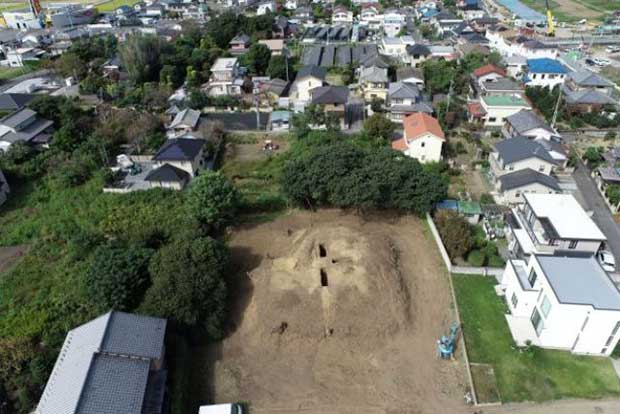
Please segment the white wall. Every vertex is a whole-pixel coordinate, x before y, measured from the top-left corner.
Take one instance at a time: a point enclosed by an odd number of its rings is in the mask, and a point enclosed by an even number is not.
[[[295,81],[293,86],[294,92],[294,100],[301,101],[310,101],[311,99],[310,91],[315,88],[322,86],[322,80],[312,77],[307,77],[299,81]]]
[[[409,156],[418,159],[421,163],[433,162],[437,162],[441,160],[441,150],[444,142],[431,134],[426,134],[408,143],[408,148],[404,153]]]
[[[487,112],[484,118],[485,126],[496,126],[500,127],[503,126],[506,117],[510,116],[518,112],[523,109],[530,109],[526,107],[495,106],[489,107],[483,104]],[[491,118],[495,118],[492,121]]]
[[[541,194],[556,193],[556,191],[539,183],[531,183],[531,184],[501,192],[499,196],[499,200],[500,204],[518,204],[524,202],[523,195],[525,193],[532,193]],[[499,192],[499,181],[498,183],[497,188]]]
[[[528,86],[535,86],[548,87],[551,89],[557,85],[563,84],[565,79],[565,74],[557,74],[535,73],[529,73],[528,76],[529,80],[527,83]]]

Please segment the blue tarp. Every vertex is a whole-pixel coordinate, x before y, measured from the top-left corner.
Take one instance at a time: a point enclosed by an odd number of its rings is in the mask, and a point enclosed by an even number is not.
[[[445,210],[458,211],[458,204],[457,200],[447,199],[437,203],[435,207],[438,210]]]
[[[501,5],[509,9],[511,12],[527,22],[534,22],[532,23],[545,22],[547,18],[542,14],[534,10],[522,3],[518,0],[497,0]]]
[[[527,61],[528,71],[531,73],[542,73],[563,74],[568,73],[567,68],[562,65],[559,61],[553,59],[547,58],[538,58],[536,59],[528,59]]]

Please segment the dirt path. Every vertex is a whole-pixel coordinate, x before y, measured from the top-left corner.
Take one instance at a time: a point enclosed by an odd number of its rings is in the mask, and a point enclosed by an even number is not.
[[[234,332],[224,341],[208,350],[208,372],[203,389],[214,402],[249,401],[253,413],[379,414],[470,413],[475,411],[464,405],[462,397],[467,387],[463,361],[439,361],[436,355],[435,340],[447,330],[454,317],[447,276],[434,246],[425,233],[424,222],[412,217],[378,217],[366,220],[336,211],[320,211],[315,213],[298,212],[269,223],[247,226],[232,233],[230,243],[239,274]],[[329,285],[321,287],[318,275],[319,267],[329,273]],[[319,244],[325,247],[324,257],[317,254]]]
[[[480,412],[483,414],[615,414],[620,412],[620,400],[613,400],[598,400],[594,401],[588,400],[562,400],[539,404],[533,403],[506,404],[500,407],[485,408]]]
[[[27,250],[27,246],[11,246],[9,247],[0,247],[0,273],[8,270],[24,255]]]

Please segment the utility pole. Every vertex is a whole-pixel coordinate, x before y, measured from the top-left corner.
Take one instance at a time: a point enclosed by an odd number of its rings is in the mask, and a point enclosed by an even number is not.
[[[562,95],[562,91],[560,90],[559,89],[558,99],[557,99],[553,115],[551,123],[551,125],[550,125],[552,129],[555,129],[555,125],[556,123],[557,117],[559,110],[559,106],[561,99]]]

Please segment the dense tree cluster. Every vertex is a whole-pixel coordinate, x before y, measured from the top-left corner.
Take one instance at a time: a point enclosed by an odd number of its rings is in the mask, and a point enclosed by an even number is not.
[[[308,207],[329,206],[362,209],[392,209],[415,213],[421,215],[429,211],[434,204],[446,196],[447,188],[447,180],[441,175],[423,166],[416,160],[405,156],[388,148],[361,148],[349,142],[333,142],[312,148],[287,163],[284,168],[283,179],[283,188],[287,195],[295,202]]]

